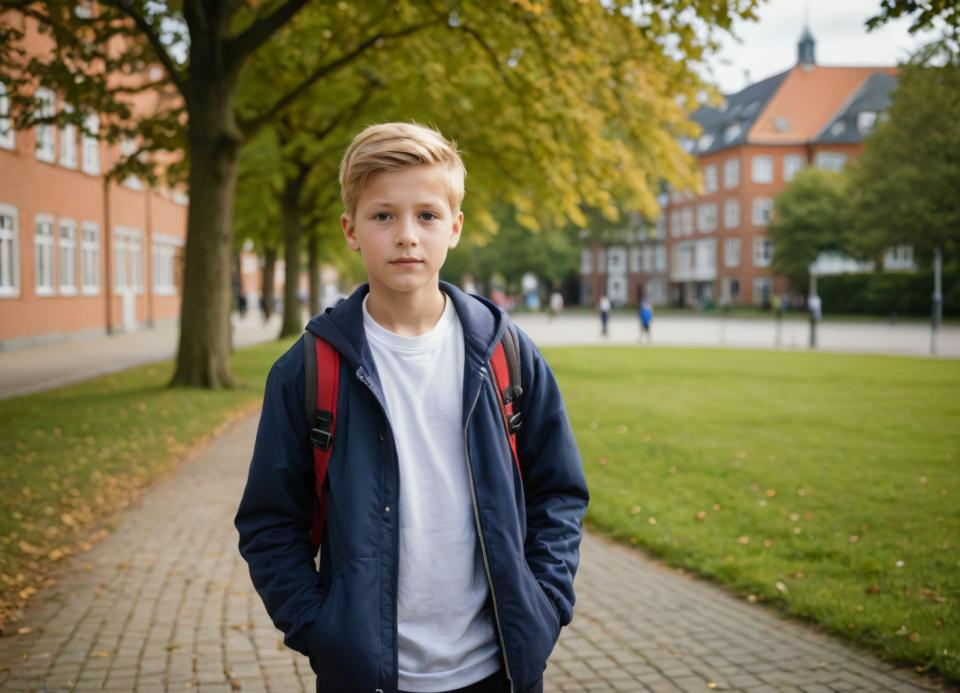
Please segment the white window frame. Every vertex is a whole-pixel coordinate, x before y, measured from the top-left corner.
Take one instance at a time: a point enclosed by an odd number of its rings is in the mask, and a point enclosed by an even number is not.
[[[751,181],[758,184],[769,184],[773,183],[773,176],[774,164],[772,155],[754,155],[751,160]]]
[[[178,249],[184,244],[182,239],[154,232],[151,251],[152,259],[151,266],[153,270],[152,274],[153,294],[159,296],[175,296],[177,292],[176,281],[176,266]]]
[[[141,230],[119,226],[114,228],[114,288],[117,292],[132,289],[135,295],[143,295],[143,261],[144,257],[143,248],[143,234]]]
[[[61,218],[57,225],[58,240],[57,261],[58,291],[62,295],[77,295],[77,224],[73,219]]]
[[[81,226],[81,278],[83,295],[98,295],[100,291],[100,258],[99,225],[94,222],[83,222]]]
[[[772,219],[774,203],[772,198],[764,197],[758,197],[753,199],[752,208],[752,213],[751,217],[752,221],[755,226],[766,227]],[[766,210],[767,214],[763,215]]]
[[[703,171],[704,185],[704,191],[706,195],[717,191],[717,167],[715,164],[711,164],[704,167]]]
[[[0,204],[0,215],[11,219],[11,228],[7,229],[0,227],[0,271],[4,267],[9,266],[11,275],[9,284],[0,284],[0,298],[15,298],[20,296],[20,265],[19,242],[19,217],[18,210],[10,205]]]
[[[667,269],[667,247],[663,244],[659,244],[655,247],[654,264],[654,268],[656,272],[665,272]]]
[[[728,229],[736,228],[740,226],[740,199],[732,198],[724,201],[724,227]]]
[[[724,167],[724,189],[734,189],[739,185],[740,179],[740,160],[736,158],[725,160]]]
[[[762,305],[763,301],[763,287],[769,287],[769,295],[772,300],[773,293],[773,280],[769,277],[757,277],[753,279],[752,286],[752,305]]]
[[[630,248],[629,266],[630,272],[635,274],[641,272],[641,247],[635,246]]]
[[[85,173],[96,176],[100,175],[99,126],[99,116],[95,113],[91,113],[86,116],[83,126],[83,133],[81,137],[81,147],[82,153],[81,170]]]
[[[705,233],[710,233],[716,230],[717,226],[717,214],[718,212],[716,203],[706,203],[698,206],[697,211],[697,225],[700,232]]]
[[[724,266],[728,268],[739,267],[741,260],[741,238],[727,238],[724,242]]]
[[[0,148],[11,150],[15,149],[15,131],[12,123],[9,117],[10,105],[10,99],[7,93],[6,85],[0,81]]]
[[[36,140],[35,145],[35,155],[37,160],[49,163],[54,163],[56,159],[56,127],[52,124],[39,124],[34,127]],[[37,87],[33,97],[41,103],[37,108],[37,114],[39,118],[50,118],[56,113],[56,95],[51,89],[44,87]]]
[[[60,157],[59,161],[60,165],[70,169],[77,169],[78,165],[77,146],[78,148],[77,135],[78,127],[72,123],[68,123],[63,126],[60,131]],[[74,110],[72,105],[64,103],[63,109],[65,113],[72,114]]]
[[[682,235],[692,235],[694,232],[694,217],[693,210],[690,206],[681,211],[681,219]]]
[[[753,266],[760,268],[771,267],[773,256],[773,241],[764,236],[758,236],[753,238]]]
[[[806,160],[804,156],[800,154],[786,154],[783,160],[783,176],[784,182],[788,182],[792,180],[794,176],[806,166]]]
[[[55,261],[56,245],[55,240],[56,226],[54,216],[47,214],[37,214],[35,218],[34,235],[34,250],[35,290],[37,296],[55,296]],[[40,234],[41,223],[49,229],[48,233]],[[42,272],[41,263],[45,257],[47,273]]]
[[[815,166],[823,170],[836,171],[842,171],[846,164],[848,159],[846,154],[842,152],[828,151],[820,151],[815,154]]]
[[[593,258],[591,249],[587,248],[582,248],[580,255],[580,270],[582,275],[590,275],[593,271]]]

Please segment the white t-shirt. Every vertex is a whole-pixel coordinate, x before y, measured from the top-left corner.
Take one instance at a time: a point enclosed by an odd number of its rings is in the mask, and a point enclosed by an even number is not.
[[[451,301],[445,297],[445,307],[439,322],[429,331],[416,337],[398,336],[374,322],[367,309],[367,298],[363,303],[364,328],[380,379],[399,460],[399,589],[398,600],[399,660],[399,689],[429,693],[465,687],[494,673],[501,667],[492,616],[484,608],[489,590],[477,540],[462,429],[464,348],[462,327]]]

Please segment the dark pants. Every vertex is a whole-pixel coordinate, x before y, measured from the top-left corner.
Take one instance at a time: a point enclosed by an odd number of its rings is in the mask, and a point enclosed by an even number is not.
[[[461,688],[453,689],[444,693],[503,693],[508,690],[506,678],[501,670],[482,680]],[[398,693],[406,693],[403,690]]]

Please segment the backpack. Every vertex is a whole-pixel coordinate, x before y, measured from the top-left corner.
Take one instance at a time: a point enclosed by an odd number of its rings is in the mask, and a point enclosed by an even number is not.
[[[305,389],[304,412],[308,423],[313,452],[317,500],[311,536],[315,550],[319,548],[325,523],[329,491],[324,488],[335,436],[340,367],[340,352],[308,330],[302,336],[305,359]],[[490,364],[499,398],[504,427],[517,470],[521,472],[516,446],[516,434],[523,423],[517,400],[522,394],[519,342],[514,325],[508,322],[506,331],[492,354]]]

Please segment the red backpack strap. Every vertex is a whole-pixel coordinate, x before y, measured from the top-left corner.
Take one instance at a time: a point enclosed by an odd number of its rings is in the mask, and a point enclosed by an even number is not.
[[[311,537],[315,548],[319,548],[323,533],[328,502],[328,491],[324,488],[332,452],[338,394],[340,363],[339,352],[322,339],[307,331],[304,335],[305,379],[305,411],[310,429],[310,439],[312,444],[316,484],[315,489],[317,500]]]
[[[522,472],[517,454],[516,435],[521,425],[522,419],[517,400],[522,394],[519,357],[519,349],[518,338],[511,323],[495,349],[491,358],[491,369],[493,373],[504,425],[517,469],[522,478]]]

